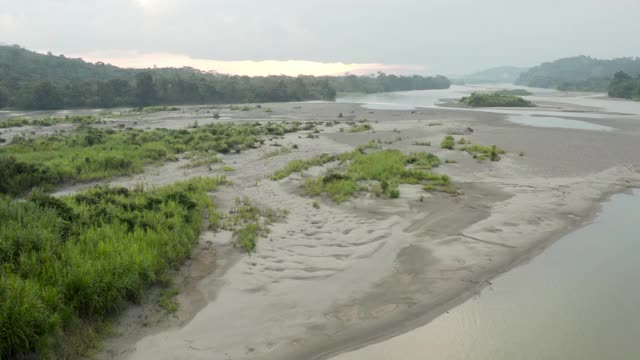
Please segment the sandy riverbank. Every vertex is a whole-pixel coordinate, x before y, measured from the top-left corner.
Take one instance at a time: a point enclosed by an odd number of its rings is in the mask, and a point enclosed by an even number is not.
[[[257,110],[230,114],[233,121],[300,120],[340,120],[337,115],[369,120],[375,131],[360,133],[339,132],[344,123],[323,129],[316,140],[296,132],[269,142],[299,147],[289,154],[263,159],[265,148],[224,156],[224,162],[237,170],[226,174],[235,184],[213,195],[223,209],[237,197],[247,196],[262,207],[289,209],[287,220],[275,224],[269,237],[259,242],[256,254],[245,256],[229,245],[229,234],[203,233],[199,249],[180,275],[186,284],[178,298],[181,310],[168,320],[145,306],[131,307],[113,327],[118,335],[106,340],[98,359],[321,359],[419,327],[481,289],[490,279],[541,251],[551,241],[591,220],[601,200],[612,193],[640,184],[637,159],[640,130],[629,120],[624,121],[624,131],[602,132],[526,127],[505,122],[503,114],[447,109],[418,109],[414,111],[370,110],[347,104],[271,104],[272,114]],[[304,159],[324,153],[345,152],[376,138],[390,143],[383,146],[408,151],[430,151],[457,163],[443,164],[437,171],[448,174],[465,192],[460,196],[424,193],[419,187],[402,186],[399,200],[362,198],[339,205],[323,200],[319,209],[312,208],[310,199],[299,195],[302,176],[295,175],[275,183],[267,178],[292,159]],[[437,146],[445,134],[460,131],[472,127],[475,133],[466,137],[479,144],[496,144],[509,150],[500,162],[479,163],[460,151],[440,150]],[[210,168],[181,169],[178,163],[170,163],[137,176],[111,181],[125,185],[166,183],[187,177],[222,173],[221,165]],[[207,119],[191,106],[178,114],[164,113],[136,117],[134,128],[186,127],[201,115],[200,124]],[[431,141],[432,147],[412,145],[417,141]],[[86,184],[63,189],[67,191],[82,189]]]

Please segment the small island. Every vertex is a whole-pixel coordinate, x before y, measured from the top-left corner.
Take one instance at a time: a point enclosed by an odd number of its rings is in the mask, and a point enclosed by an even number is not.
[[[471,107],[534,107],[535,105],[531,102],[522,98],[522,97],[510,94],[506,94],[499,92],[486,93],[484,92],[473,92],[470,96],[464,97],[460,100],[461,103]]]

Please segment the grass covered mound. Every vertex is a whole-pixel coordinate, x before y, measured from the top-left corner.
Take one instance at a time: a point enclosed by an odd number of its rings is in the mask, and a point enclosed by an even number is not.
[[[188,130],[125,130],[101,129],[85,126],[80,127],[76,133],[66,136],[54,135],[30,139],[15,138],[12,143],[0,149],[0,193],[20,195],[36,187],[48,188],[66,181],[84,181],[142,172],[145,165],[176,160],[179,153],[192,159],[193,165],[205,165],[218,161],[214,155],[220,153],[239,152],[245,149],[259,147],[262,141],[261,137],[267,135],[281,135],[299,130],[298,124],[231,124],[227,123],[210,125]]]
[[[232,232],[237,245],[250,254],[256,249],[258,239],[269,234],[270,230],[270,225],[274,222],[285,218],[288,214],[288,210],[284,209],[260,209],[247,198],[236,198],[235,205],[228,216],[224,216],[220,215],[215,224],[209,223],[214,229],[221,228]]]
[[[12,118],[4,121],[0,121],[0,128],[5,128],[29,126],[37,126],[46,127],[64,123],[68,123],[80,125],[89,125],[103,122],[101,120],[93,116],[88,115],[86,116],[66,116],[63,118],[55,117],[51,117],[39,119],[19,118]]]
[[[271,177],[272,180],[279,180],[283,179],[287,177],[293,173],[299,173],[309,169],[312,167],[325,165],[327,163],[339,160],[340,156],[323,154],[321,156],[306,160],[294,160],[290,162],[282,169],[275,172]]]
[[[397,198],[400,194],[398,184],[423,184],[426,190],[437,190],[451,192],[455,192],[448,176],[435,174],[428,171],[440,165],[438,157],[429,153],[419,153],[405,154],[397,150],[385,150],[366,153],[361,149],[353,152],[335,156],[324,155],[318,158],[307,160],[291,162],[286,168],[278,172],[272,178],[276,180],[296,171],[302,171],[314,166],[319,166],[331,161],[340,161],[340,165],[325,176],[306,179],[304,190],[307,195],[314,196],[325,194],[338,203],[348,200],[360,192],[368,192],[376,195]]]
[[[448,134],[442,141],[440,145],[441,149],[454,150],[456,149],[456,144],[461,145],[458,149],[466,152],[473,156],[473,158],[479,161],[483,161],[488,159],[492,161],[498,161],[502,158],[500,156],[507,152],[503,149],[495,145],[488,146],[477,144],[472,144],[470,139],[460,138],[456,141],[454,137]]]
[[[461,103],[473,107],[531,107],[535,106],[533,103],[518,96],[512,95],[508,95],[497,93],[487,93],[473,92],[470,96],[464,97],[460,100]]]
[[[498,161],[501,159],[500,155],[506,154],[505,150],[500,148],[495,145],[490,146],[486,146],[477,144],[470,144],[460,149],[472,155],[474,159],[481,161],[488,159],[492,161]]]
[[[0,337],[0,358],[14,359],[35,352],[42,358],[67,358],[70,354],[61,354],[60,351],[75,351],[65,346],[73,342],[65,337],[66,333],[88,322],[95,322],[122,309],[127,302],[139,302],[148,286],[163,281],[168,270],[179,266],[190,254],[200,231],[203,211],[214,208],[207,194],[224,181],[223,177],[191,180],[153,190],[99,187],[74,196],[59,199],[36,193],[26,201],[17,201],[0,196]]]

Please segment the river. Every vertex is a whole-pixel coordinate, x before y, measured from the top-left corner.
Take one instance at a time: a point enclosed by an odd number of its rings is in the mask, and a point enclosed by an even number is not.
[[[379,343],[337,356],[333,360],[534,360],[571,360],[640,359],[640,284],[634,276],[640,273],[640,240],[637,229],[640,219],[640,192],[615,195],[603,205],[602,210],[593,223],[565,236],[531,261],[502,275],[477,295],[422,327]],[[505,109],[513,121],[530,126],[573,128],[596,131],[607,131],[611,129],[550,117],[558,114],[547,114],[548,118],[534,118],[527,109]],[[406,100],[417,97],[416,93],[409,95],[376,95],[373,99],[366,95],[358,99],[350,98],[345,100],[364,103],[366,107],[384,104],[384,108],[392,109],[395,102],[402,108],[409,106],[428,107],[438,106],[440,98],[430,95],[419,101]],[[602,111],[621,112],[635,115],[640,114],[640,103],[624,102],[605,99],[595,99],[593,95],[581,95],[567,98],[563,97],[562,102],[599,107]],[[462,94],[474,89],[456,87],[439,93],[446,95]],[[550,98],[543,92],[534,96],[537,100]],[[597,115],[595,111],[585,117]]]

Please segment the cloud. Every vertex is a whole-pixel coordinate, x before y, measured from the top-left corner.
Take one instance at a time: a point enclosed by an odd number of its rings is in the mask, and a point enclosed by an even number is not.
[[[14,15],[10,14],[6,14],[0,13],[0,34],[9,34],[24,30],[22,26],[22,23],[18,17]],[[10,40],[8,39],[4,39],[0,38],[0,40]]]
[[[441,73],[463,73],[497,65],[527,66],[561,57],[582,54],[605,58],[640,55],[635,38],[640,31],[637,15],[640,11],[640,0],[611,0],[605,1],[557,0],[518,1],[496,0],[305,0],[16,0],[1,0],[0,13],[4,15],[0,36],[4,42],[15,43],[34,49],[42,49],[71,54],[124,50],[147,54],[156,53],[181,54],[196,59],[279,61],[294,59],[323,63],[366,64],[405,64],[428,65],[429,71]]]
[[[413,65],[394,65],[367,63],[320,62],[300,60],[270,60],[260,61],[244,60],[240,61],[200,59],[179,54],[167,53],[141,53],[133,51],[124,52],[111,52],[105,53],[97,52],[82,54],[74,54],[69,56],[79,57],[91,62],[104,62],[123,67],[135,68],[166,67],[191,67],[206,71],[214,71],[219,73],[254,76],[279,75],[297,76],[301,74],[310,75],[336,75],[348,73],[355,74],[367,74],[379,71],[390,73],[424,73],[424,67]]]
[[[146,14],[157,15],[167,15],[179,8],[181,2],[178,0],[133,0],[133,3],[144,10]]]

